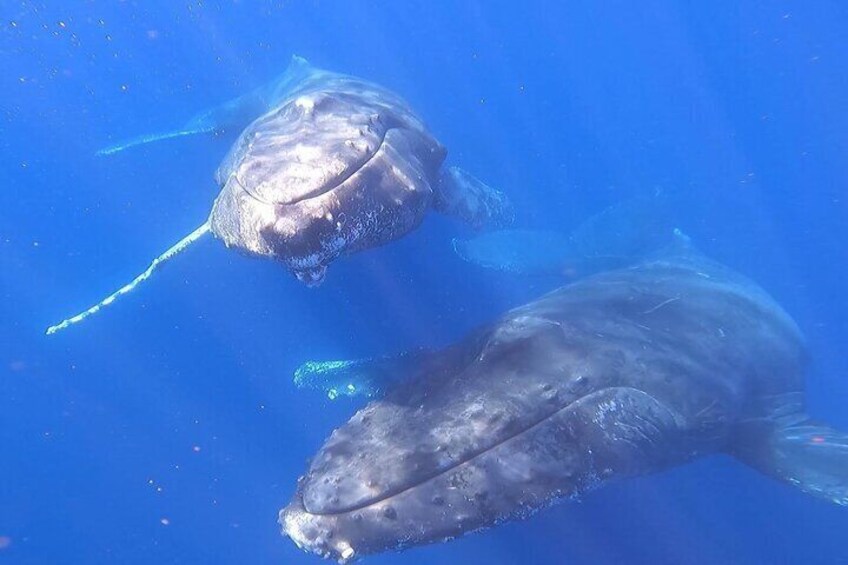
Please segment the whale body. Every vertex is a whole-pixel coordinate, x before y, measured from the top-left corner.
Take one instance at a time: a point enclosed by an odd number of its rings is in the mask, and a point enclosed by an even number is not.
[[[727,453],[770,476],[832,502],[848,506],[848,435],[809,418],[804,409],[805,348],[797,325],[760,287],[738,274],[687,249],[582,279],[510,312],[456,344],[434,352],[374,360],[372,370],[374,382],[383,374],[396,381],[406,358],[408,379],[395,382],[384,396],[370,402],[328,438],[299,482],[293,500],[279,513],[282,532],[304,550],[343,562],[373,553],[442,541],[511,519],[525,517],[553,503],[592,490],[611,480],[656,472],[712,453]],[[340,366],[334,387],[345,381],[344,366]],[[358,374],[368,369],[365,361],[353,365]]]

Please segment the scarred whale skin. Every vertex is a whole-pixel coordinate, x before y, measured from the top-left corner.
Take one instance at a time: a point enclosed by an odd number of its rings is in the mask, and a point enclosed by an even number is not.
[[[799,330],[785,312],[754,283],[715,263],[689,254],[648,260],[630,268],[602,273],[562,288],[512,312],[434,356],[423,373],[417,362],[412,379],[365,407],[329,437],[298,484],[293,501],[279,513],[283,532],[303,549],[342,562],[376,552],[436,542],[530,514],[554,502],[589,491],[608,480],[658,471],[709,453],[726,452],[776,478],[836,503],[848,504],[848,436],[810,421],[803,411],[804,348]]]

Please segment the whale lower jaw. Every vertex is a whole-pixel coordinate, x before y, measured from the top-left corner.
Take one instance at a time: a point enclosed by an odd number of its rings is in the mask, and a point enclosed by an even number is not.
[[[424,524],[415,525],[414,516],[402,508],[399,515],[391,501],[392,497],[374,503],[354,511],[328,514],[309,513],[304,504],[300,489],[288,506],[280,511],[279,518],[282,534],[288,537],[303,551],[344,564],[366,555],[393,549],[398,550],[413,544],[440,541],[449,536],[443,536],[436,539],[421,539],[430,537]]]
[[[321,527],[322,517],[310,514],[300,505],[293,504],[279,512],[279,517],[278,521],[282,529],[282,533],[287,536],[296,544],[299,549],[312,553],[327,559],[334,559],[341,563],[348,563],[356,554],[355,549],[344,539],[332,539],[333,536],[329,535],[332,530],[328,526]]]
[[[342,564],[346,564],[368,555],[392,550],[399,551],[412,546],[445,541],[475,531],[486,528],[488,524],[484,525],[441,502],[439,495],[429,496],[423,503],[431,507],[435,504],[444,505],[440,521],[434,532],[430,529],[434,524],[425,519],[418,523],[414,512],[410,513],[408,507],[397,510],[389,500],[384,500],[355,511],[336,514],[317,514],[309,512],[304,506],[301,494],[299,491],[290,504],[279,512],[279,522],[282,534],[290,538],[301,550]],[[476,524],[469,529],[467,525],[469,520]],[[452,525],[445,529],[444,521]],[[419,504],[411,505],[420,509]]]
[[[279,512],[278,520],[282,535],[292,540],[298,548],[306,552],[344,565],[370,555],[387,551],[398,551],[421,545],[444,542],[488,529],[506,521],[527,519],[544,509],[559,503],[577,499],[599,485],[594,481],[573,489],[551,489],[542,497],[538,491],[509,510],[502,509],[495,515],[486,513],[473,515],[467,504],[479,504],[479,500],[450,501],[454,495],[464,496],[461,488],[440,495],[435,488],[416,488],[399,495],[409,500],[400,501],[394,496],[355,511],[333,514],[318,514],[309,512],[304,505],[300,488],[290,504]]]
[[[282,534],[288,537],[302,550],[343,564],[371,554],[394,550],[398,551],[412,546],[440,542],[493,525],[504,509],[483,510],[480,498],[475,500],[471,492],[480,492],[485,476],[480,470],[470,467],[459,474],[439,475],[419,485],[351,510],[329,513],[310,512],[304,504],[303,490],[310,479],[301,479],[297,492],[287,507],[280,511],[279,518]]]

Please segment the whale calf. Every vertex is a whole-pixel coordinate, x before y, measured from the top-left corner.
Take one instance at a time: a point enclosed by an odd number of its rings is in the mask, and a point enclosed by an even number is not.
[[[447,152],[401,96],[366,80],[313,67],[304,59],[295,56],[285,74],[254,106],[246,102],[236,106],[256,109],[269,100],[279,102],[245,127],[214,175],[220,190],[207,220],[159,257],[135,279],[90,308],[46,329],[49,335],[81,321],[135,289],[161,265],[210,232],[228,247],[249,255],[277,261],[306,285],[315,286],[323,281],[329,264],[340,256],[379,246],[402,237],[419,225],[430,209],[455,217],[476,229],[509,225],[514,213],[507,197],[456,166],[443,167]]]
[[[682,243],[675,249],[625,268],[594,274],[513,310],[454,345],[441,350],[374,361],[372,385],[384,375],[392,381],[385,395],[367,404],[325,441],[298,483],[294,498],[278,515],[283,532],[302,549],[343,563],[369,554],[442,541],[512,519],[526,517],[552,503],[595,489],[608,481],[660,471],[709,454],[726,453],[772,477],[836,504],[848,505],[848,435],[810,418],[804,407],[805,350],[797,324],[760,288],[748,279],[685,248]],[[344,383],[344,367],[339,367],[328,387]],[[368,369],[364,361],[352,365],[358,374]],[[407,381],[397,377],[407,358]]]

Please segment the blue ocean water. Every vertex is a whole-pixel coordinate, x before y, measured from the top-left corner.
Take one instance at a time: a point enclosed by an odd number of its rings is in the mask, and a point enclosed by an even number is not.
[[[420,229],[394,244],[335,262],[323,286],[309,290],[273,263],[243,258],[211,240],[197,244],[138,291],[77,327],[47,338],[42,330],[128,281],[155,256],[204,220],[217,190],[211,177],[232,137],[170,140],[104,158],[93,153],[117,139],[177,126],[199,110],[238,95],[280,73],[294,53],[319,66],[371,79],[404,94],[450,151],[450,159],[511,195],[521,226],[566,231],[602,208],[645,190],[663,189],[677,195],[681,225],[703,251],[759,281],[795,318],[807,337],[812,363],[807,386],[811,413],[848,429],[846,253],[848,206],[848,69],[848,6],[841,2],[623,2],[354,1],[5,1],[0,10],[0,476],[0,562],[19,564],[318,563],[279,535],[276,517],[318,446],[362,402],[295,389],[290,376],[304,359],[360,357],[449,342],[488,319],[555,286],[557,281],[476,270],[451,253],[450,238],[469,235],[463,227],[433,214]],[[510,563],[848,563],[846,508],[825,504],[759,475],[727,457],[716,456],[668,472],[615,484],[522,521],[441,545],[371,558],[373,564]]]

